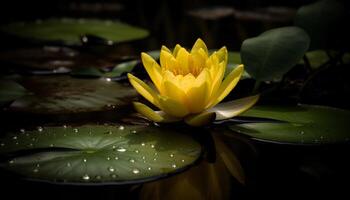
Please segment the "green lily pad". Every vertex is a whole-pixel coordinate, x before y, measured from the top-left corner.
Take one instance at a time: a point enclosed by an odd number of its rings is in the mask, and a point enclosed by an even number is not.
[[[131,98],[135,98],[137,95],[136,91],[131,87],[125,86],[119,83],[111,82],[105,79],[78,79],[67,76],[43,76],[37,77],[32,77],[24,78],[18,82],[33,93],[30,95],[26,95],[16,100],[10,105],[8,110],[41,114],[64,114],[101,111],[109,110],[112,108],[117,108],[129,104]]]
[[[131,60],[133,61],[129,61],[121,63],[115,66],[112,70],[113,71],[108,72],[103,75],[106,77],[115,77],[120,76],[124,73],[131,72],[134,68],[139,62],[138,60]]]
[[[254,78],[259,81],[270,81],[283,76],[287,72],[295,65],[296,65],[308,49],[310,40],[305,31],[297,27],[284,27],[282,28],[278,28],[267,31],[256,37],[245,40],[242,45],[241,50],[241,58],[247,72]]]
[[[0,104],[1,106],[12,101],[25,95],[29,93],[24,87],[17,83],[13,81],[7,80],[0,80]]]
[[[258,140],[262,140],[281,143],[306,144],[318,144],[341,143],[349,141],[350,137],[349,129],[350,115],[349,111],[339,109],[330,107],[306,105],[301,105],[297,106],[256,106],[241,115],[241,116],[262,118],[266,119],[281,120],[279,121],[269,121],[229,125],[230,129],[250,136]]]
[[[124,42],[143,38],[148,36],[148,31],[143,29],[126,24],[118,21],[114,21],[93,19],[75,19],[63,18],[61,19],[56,19],[38,20],[34,22],[18,22],[5,25],[0,28],[1,31],[26,39],[33,39],[44,42],[51,41],[59,41],[69,45],[78,45],[82,43],[80,37],[83,35],[92,35],[113,42]]]
[[[8,160],[0,165],[2,168],[21,175],[25,178],[48,182],[68,183],[77,184],[126,184],[143,182],[157,179],[183,170],[197,160],[201,154],[201,146],[189,136],[172,130],[164,130],[158,127],[119,125],[84,125],[79,127],[62,126],[60,127],[38,127],[37,130],[26,130],[22,129],[17,132],[10,133],[1,139],[0,152],[1,156],[9,156]]]

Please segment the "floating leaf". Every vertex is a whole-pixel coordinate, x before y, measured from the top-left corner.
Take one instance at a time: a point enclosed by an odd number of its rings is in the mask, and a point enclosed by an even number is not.
[[[32,179],[42,181],[54,182],[75,183],[82,184],[86,183],[105,184],[126,184],[142,182],[154,180],[182,170],[195,162],[199,157],[201,153],[201,146],[187,135],[171,130],[165,130],[157,127],[116,125],[85,125],[78,127],[63,126],[61,127],[38,127],[37,130],[26,130],[22,129],[18,132],[10,133],[1,139],[0,153],[4,156],[10,156],[8,161],[0,165],[7,170],[17,173],[28,179]]]
[[[281,120],[279,122],[267,121],[259,123],[247,123],[232,125],[228,126],[233,130],[251,136],[256,139],[261,140],[284,143],[313,144],[323,144],[330,143],[345,142],[350,139],[349,128],[350,112],[345,110],[322,106],[300,105],[295,107],[291,106],[290,107],[278,106],[260,106],[254,107],[241,115],[241,116],[252,117],[257,117],[267,119]]]
[[[29,93],[24,87],[17,83],[13,81],[7,80],[0,80],[0,104],[1,106],[12,101],[17,99]]]
[[[307,34],[301,28],[295,27],[285,27],[281,28],[273,29],[263,33],[257,37],[251,38],[244,41],[241,48],[241,57],[246,70],[254,78],[260,81],[266,81],[281,77],[293,67],[303,56],[308,48],[310,40]]]
[[[34,77],[24,78],[19,82],[34,94],[30,95],[27,95],[17,100],[10,105],[9,109],[13,111],[17,111],[44,114],[65,114],[83,112],[87,112],[102,111],[107,109],[110,107],[119,107],[130,103],[129,102],[130,98],[136,97],[136,92],[131,87],[123,86],[122,84],[108,81],[103,79],[80,79],[72,78],[69,76],[48,76],[43,77]]]
[[[18,22],[5,25],[0,28],[1,31],[23,38],[29,39],[33,39],[44,42],[49,41],[56,42],[54,41],[59,41],[69,45],[74,45],[81,44],[81,39],[79,38],[83,35],[92,35],[107,40],[105,41],[120,42],[129,41],[143,38],[149,35],[148,31],[117,21],[90,19],[75,19],[64,18],[60,19],[38,20],[34,22]]]
[[[115,77],[120,76],[124,73],[131,72],[134,68],[139,62],[138,60],[131,60],[133,61],[129,61],[121,63],[115,66],[112,71],[108,72],[103,75],[106,77]]]
[[[10,102],[25,95],[29,93],[24,87],[17,83],[13,81],[7,80],[0,80],[0,102],[1,104]]]
[[[329,45],[331,39],[337,39],[332,36],[339,35],[341,31],[340,28],[343,25],[339,24],[344,22],[341,20],[344,14],[344,6],[340,1],[334,0],[321,0],[309,5],[304,6],[299,9],[295,17],[295,25],[300,27],[304,29],[309,34],[311,39],[310,48],[313,50],[321,48],[327,48]]]

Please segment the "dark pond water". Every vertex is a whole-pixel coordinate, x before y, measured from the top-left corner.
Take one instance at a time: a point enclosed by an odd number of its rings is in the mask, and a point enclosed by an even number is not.
[[[160,49],[162,44],[172,48],[178,43],[189,48],[197,38],[202,38],[210,49],[217,49],[225,45],[231,53],[229,65],[241,64],[239,51],[244,40],[276,27],[293,25],[294,16],[301,5],[312,2],[294,1],[279,2],[275,1],[182,1],[178,2],[114,1],[95,2],[91,1],[45,1],[23,2],[11,1],[2,6],[0,59],[1,98],[0,157],[0,175],[1,199],[187,199],[227,199],[308,197],[313,198],[331,195],[333,199],[348,193],[350,173],[349,156],[348,111],[338,110],[322,107],[309,115],[297,114],[310,108],[297,107],[297,110],[278,111],[277,118],[271,112],[269,120],[253,114],[199,128],[193,128],[182,123],[168,124],[158,124],[148,121],[136,114],[131,104],[132,100],[144,101],[129,84],[126,73],[130,72],[143,79],[149,79],[140,62],[140,53]],[[280,105],[293,106],[302,103],[349,109],[350,83],[348,78],[349,70],[349,55],[347,46],[339,50],[327,49],[323,52],[309,53],[280,79],[262,82],[258,91],[262,93],[258,106]],[[231,128],[246,123],[269,122],[290,121],[293,126],[283,127],[287,134],[297,131],[301,139],[296,141],[293,137],[277,135],[261,137],[254,132],[247,133],[245,127],[238,129]],[[250,95],[256,81],[248,74],[225,100],[231,100]],[[312,131],[310,138],[293,125]],[[277,133],[278,128],[268,130]],[[326,135],[335,132],[335,137]],[[111,21],[117,19],[124,23]],[[303,120],[311,124],[302,124]],[[154,57],[160,52],[153,52]]]

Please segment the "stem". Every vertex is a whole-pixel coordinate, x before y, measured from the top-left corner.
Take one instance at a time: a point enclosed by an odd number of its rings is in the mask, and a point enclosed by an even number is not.
[[[307,54],[304,54],[303,59],[304,63],[310,73],[312,70],[312,68],[309,60],[306,55]]]

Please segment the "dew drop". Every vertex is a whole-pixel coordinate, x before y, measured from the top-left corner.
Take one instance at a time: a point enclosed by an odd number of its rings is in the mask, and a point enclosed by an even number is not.
[[[108,131],[108,134],[111,135],[114,133],[112,131]]]
[[[120,130],[124,130],[126,128],[124,126],[120,126],[119,129]]]
[[[177,167],[176,164],[172,164],[172,168],[176,168]]]
[[[112,159],[109,157],[106,158],[108,161]]]
[[[72,130],[76,133],[78,133],[80,131],[76,128],[75,128]]]
[[[145,146],[145,143],[141,143],[141,146]]]
[[[108,171],[113,172],[116,170],[112,167],[108,167]]]
[[[155,144],[154,146],[152,143],[151,148],[155,148]]]
[[[1,148],[2,147],[6,145],[3,143],[0,144]]]
[[[300,131],[300,135],[304,135],[304,131]]]
[[[168,155],[172,158],[174,157],[174,154],[172,154]]]
[[[145,160],[147,158],[144,156],[142,156],[142,159]]]
[[[25,129],[20,129],[20,131],[22,134],[25,133]]]
[[[66,129],[67,127],[67,125],[63,125],[63,128]]]
[[[128,160],[132,163],[135,163],[135,160],[133,159]]]
[[[135,150],[135,153],[139,153],[139,150]]]
[[[71,163],[69,161],[66,165],[67,167],[71,167]]]
[[[33,147],[33,143],[29,143],[28,146],[29,147]]]
[[[153,161],[156,161],[158,159],[154,158]]]
[[[120,147],[116,150],[119,152],[125,152],[127,150],[125,148],[121,147]]]
[[[104,79],[108,82],[111,82],[113,80],[110,78],[106,78]]]
[[[147,168],[149,171],[153,169],[150,167]]]
[[[83,162],[86,163],[87,161],[86,157],[85,159],[84,157]]]
[[[183,159],[180,161],[184,163],[186,161]]]
[[[43,130],[43,129],[40,125],[38,128],[37,126],[37,130],[40,132],[44,131]]]
[[[17,136],[15,136],[11,139],[16,140],[18,139]]]
[[[159,154],[156,152],[153,154],[156,156]]]
[[[90,177],[86,174],[81,178],[86,181],[90,180]]]
[[[98,175],[96,176],[95,177],[96,180],[101,180],[102,177]]]
[[[118,177],[116,176],[118,175],[114,174],[109,175],[114,179]]]
[[[132,130],[132,131],[130,132],[134,134],[138,132],[136,130]]]
[[[117,156],[113,159],[118,160],[119,160],[119,156],[118,158]]]
[[[13,164],[14,162],[14,160],[10,160],[9,163],[9,164]]]
[[[134,170],[133,168],[132,172],[135,174],[139,174],[141,172],[139,170],[135,168]]]
[[[39,172],[39,169],[38,168],[34,168],[33,171],[35,173]]]
[[[50,147],[54,147],[54,144],[50,144]]]

